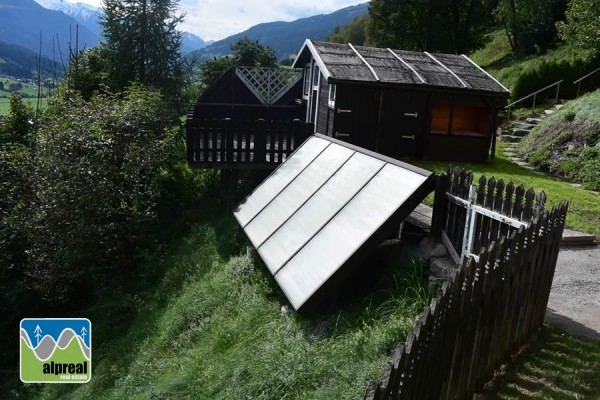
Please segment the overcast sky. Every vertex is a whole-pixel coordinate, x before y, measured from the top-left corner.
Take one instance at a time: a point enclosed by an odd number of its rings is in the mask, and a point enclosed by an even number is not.
[[[180,0],[179,4],[186,15],[185,20],[180,29],[194,33],[206,40],[218,40],[243,31],[259,23],[278,21],[290,21],[300,18],[317,14],[326,14],[348,6],[364,3],[368,0]],[[81,2],[101,7],[102,0],[66,0],[72,3]]]

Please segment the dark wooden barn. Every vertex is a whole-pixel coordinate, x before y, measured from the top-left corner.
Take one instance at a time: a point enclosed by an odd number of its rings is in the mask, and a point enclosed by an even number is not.
[[[215,83],[205,90],[194,105],[189,110],[186,121],[188,162],[193,166],[214,167],[229,169],[273,169],[280,163],[314,131],[312,125],[305,122],[305,107],[300,100],[302,87],[302,70],[274,68],[252,68],[238,67],[229,69]]]
[[[315,131],[394,158],[421,158],[437,160],[460,160],[481,161],[494,157],[497,109],[506,102],[510,91],[464,55],[435,54],[330,43],[307,40],[298,55],[294,67],[304,69],[302,89],[302,97],[306,107],[305,121],[313,123]]]

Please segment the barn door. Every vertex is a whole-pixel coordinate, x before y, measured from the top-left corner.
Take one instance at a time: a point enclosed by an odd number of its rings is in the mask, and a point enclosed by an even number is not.
[[[376,149],[378,109],[379,105],[379,91],[368,87],[352,86],[337,84],[335,104],[332,110],[334,114],[333,137],[347,142],[373,151]]]
[[[423,138],[425,127],[425,122],[427,111],[427,95],[418,93],[386,90],[383,94],[382,101],[379,140],[379,148],[381,153],[393,157],[413,157],[418,154],[418,150],[423,144]]]

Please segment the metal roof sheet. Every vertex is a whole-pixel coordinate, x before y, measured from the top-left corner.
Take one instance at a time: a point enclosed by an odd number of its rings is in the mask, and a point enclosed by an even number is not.
[[[395,228],[423,199],[433,188],[433,173],[322,135],[317,134],[309,139],[279,167],[239,205],[234,214],[293,307],[298,311],[330,282],[340,278],[346,271],[354,268],[363,256],[374,249],[390,228]]]

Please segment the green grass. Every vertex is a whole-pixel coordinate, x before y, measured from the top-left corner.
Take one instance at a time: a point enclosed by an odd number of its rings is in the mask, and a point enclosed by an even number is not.
[[[0,115],[8,115],[10,111],[10,102],[8,98],[0,98]],[[37,107],[37,99],[24,98],[23,101],[34,109]],[[48,98],[42,98],[40,104],[40,109],[46,108],[48,103]]]
[[[512,50],[504,29],[499,29],[484,36],[485,45],[478,50],[470,54],[470,58],[477,64],[483,68],[488,68],[492,66],[500,64],[504,60],[512,58]]]
[[[567,215],[566,227],[574,230],[594,234],[600,238],[600,196],[579,188],[575,188],[565,181],[543,175],[539,175],[508,160],[503,153],[504,144],[500,143],[497,149],[495,160],[483,163],[453,163],[473,172],[475,185],[482,174],[488,177],[493,176],[497,179],[502,179],[507,183],[511,181],[517,185],[522,184],[527,188],[532,187],[535,191],[544,190],[547,196],[547,210],[565,200],[569,201],[569,209]],[[415,164],[431,171],[442,172],[446,170],[448,163],[428,161],[416,161]],[[432,203],[432,195],[427,200]]]
[[[4,96],[8,97],[11,92],[7,90],[10,84],[16,84],[20,83],[22,85],[22,89],[16,91],[25,97],[37,97],[38,93],[38,88],[34,85],[27,83],[18,81],[9,77],[0,75],[0,82],[3,82],[5,90],[0,90],[0,96]]]
[[[505,86],[512,90],[515,86],[520,75],[528,71],[534,70],[542,68],[544,64],[562,63],[576,64],[582,60],[589,58],[589,53],[580,49],[562,46],[541,55],[533,55],[521,61],[510,56],[500,60],[501,62],[492,63],[488,64],[487,71],[497,79]],[[491,51],[490,49],[485,51]]]
[[[519,148],[521,156],[541,169],[583,184],[587,188],[598,191],[600,187],[600,176],[598,172],[600,167],[600,150],[598,146],[600,142],[600,91],[596,91],[569,102],[563,108],[544,119],[523,139]]]
[[[361,280],[362,289],[353,291],[351,296],[344,296],[333,312],[318,316],[301,317],[294,313],[281,314],[281,306],[287,303],[266,267],[255,256],[246,254],[229,257],[223,253],[223,247],[233,248],[241,233],[229,211],[210,223],[197,225],[169,251],[148,253],[141,261],[142,269],[136,277],[136,283],[126,292],[106,293],[106,297],[84,314],[93,322],[93,380],[87,385],[52,385],[14,389],[28,398],[55,399],[160,399],[200,398],[213,399],[356,399],[362,396],[369,382],[378,378],[394,347],[413,328],[415,319],[430,299],[433,289],[425,284],[426,272],[422,263],[388,266],[377,272],[376,264],[371,263],[370,276],[378,277],[377,281]]]
[[[476,400],[543,399],[567,400],[576,399],[583,399],[600,400],[600,341],[587,340],[570,336],[553,326],[545,326],[535,340],[526,348],[509,364],[500,369],[495,378],[481,395],[475,396]]]

